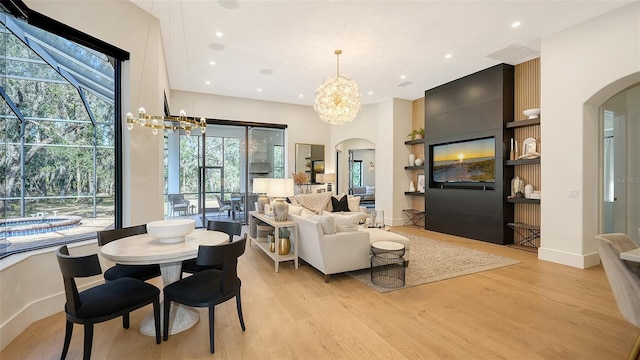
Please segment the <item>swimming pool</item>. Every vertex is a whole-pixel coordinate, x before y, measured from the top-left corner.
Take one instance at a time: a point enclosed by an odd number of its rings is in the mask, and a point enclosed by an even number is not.
[[[80,216],[56,216],[58,215],[50,217],[44,216],[40,217],[20,218],[0,219],[0,238],[6,238],[20,236],[25,236],[45,233],[68,229],[79,225],[82,219]]]

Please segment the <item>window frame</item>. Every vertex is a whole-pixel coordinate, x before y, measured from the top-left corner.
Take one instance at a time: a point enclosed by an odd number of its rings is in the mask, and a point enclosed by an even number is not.
[[[123,63],[130,60],[130,54],[126,51],[44,15],[31,9],[22,0],[9,0],[0,2],[0,10],[4,14],[25,21],[30,25],[70,41],[108,56],[113,63],[114,73],[114,116],[113,120],[114,136],[114,195],[114,224],[115,228],[121,228],[123,223],[123,137],[121,124],[122,120],[122,75]],[[53,246],[46,243],[21,250],[0,254],[0,259],[19,253],[32,251]],[[2,92],[3,96],[14,113],[19,116],[8,97]],[[87,240],[86,236],[79,239],[71,237],[68,243]]]

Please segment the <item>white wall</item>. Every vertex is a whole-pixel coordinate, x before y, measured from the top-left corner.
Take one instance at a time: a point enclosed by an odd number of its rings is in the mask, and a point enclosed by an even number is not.
[[[599,218],[598,183],[598,151],[599,137],[597,109],[607,97],[603,90],[611,96],[625,88],[624,82],[612,88],[607,88],[610,84],[640,71],[640,15],[639,3],[635,2],[612,12],[578,25],[542,40],[541,47],[541,145],[542,150],[541,165],[543,194],[541,204],[541,229],[542,241],[538,258],[581,268],[597,264],[599,260],[592,239],[598,231]],[[580,198],[568,198],[569,189],[580,190]],[[595,102],[588,102],[599,92],[603,96]]]

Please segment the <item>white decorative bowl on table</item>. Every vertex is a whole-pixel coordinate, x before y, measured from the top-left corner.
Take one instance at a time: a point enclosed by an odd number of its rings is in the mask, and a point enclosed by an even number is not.
[[[535,108],[533,109],[528,109],[523,111],[523,114],[529,118],[527,119],[535,119],[539,117],[540,113],[540,109],[539,108]]]
[[[195,227],[195,220],[191,219],[173,219],[169,220],[164,220],[147,223],[147,233],[151,236],[158,239],[162,243],[176,243],[185,240],[185,236],[194,231]]]

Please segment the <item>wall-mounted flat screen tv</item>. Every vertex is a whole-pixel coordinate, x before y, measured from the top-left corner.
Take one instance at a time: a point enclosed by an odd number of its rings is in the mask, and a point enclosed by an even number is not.
[[[432,156],[431,161],[432,187],[439,187],[444,184],[474,184],[481,185],[495,183],[495,137],[489,137],[442,144],[432,145],[430,152]]]

